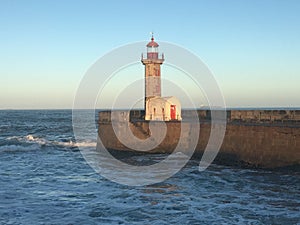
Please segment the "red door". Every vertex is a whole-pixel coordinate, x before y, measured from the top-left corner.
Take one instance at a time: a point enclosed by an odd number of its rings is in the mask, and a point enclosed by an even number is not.
[[[176,118],[176,105],[171,105],[170,108],[170,112],[171,120],[175,120]]]

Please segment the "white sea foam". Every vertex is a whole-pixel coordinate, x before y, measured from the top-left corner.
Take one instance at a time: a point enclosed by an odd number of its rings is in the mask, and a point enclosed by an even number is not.
[[[57,145],[68,147],[96,147],[96,142],[88,141],[77,142],[73,142],[71,139],[69,142],[55,142],[56,146]]]
[[[32,135],[27,135],[26,137],[25,135],[25,140],[28,142],[32,142],[36,143],[40,145],[45,145],[49,143],[49,141],[43,138],[35,137]]]
[[[36,143],[42,145],[44,145],[48,143],[48,142],[50,142],[45,139],[37,137],[35,137],[32,135],[27,135],[25,136],[14,136],[6,138],[6,140],[15,140],[19,142],[32,143]]]
[[[40,146],[46,146],[44,145],[50,146],[69,147],[85,147],[87,148],[96,147],[96,142],[91,140],[84,140],[79,142],[77,141],[75,142],[71,140],[67,141],[64,141],[48,140],[44,138],[36,137],[30,134],[29,135],[23,136],[14,136],[6,138],[6,140],[10,140],[12,141],[14,140],[21,143],[33,144],[37,144]],[[14,144],[10,146],[19,146],[15,144]]]

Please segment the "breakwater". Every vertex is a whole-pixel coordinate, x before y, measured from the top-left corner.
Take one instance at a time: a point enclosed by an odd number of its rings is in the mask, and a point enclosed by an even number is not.
[[[231,165],[235,165],[262,168],[298,167],[300,164],[300,110],[227,110],[226,117],[227,122],[225,135],[219,152],[215,160],[216,163]],[[208,110],[197,110],[199,121],[189,121],[190,115],[196,111],[184,110],[182,112],[183,121],[171,121],[167,122],[155,121],[151,121],[151,127],[160,126],[163,122],[166,127],[166,135],[158,146],[147,152],[152,153],[171,153],[179,143],[179,139],[181,139],[180,146],[183,152],[190,147],[189,132],[196,126],[200,126],[200,131],[198,141],[195,148],[194,157],[201,157],[207,145],[211,131],[211,119],[212,111]],[[119,140],[112,125],[118,126],[118,131],[127,135],[129,129],[136,138],[143,140],[151,137],[150,126],[149,121],[143,120],[144,112],[141,110],[134,110],[130,111],[118,111],[118,113],[113,113],[110,111],[103,111],[99,112],[98,131],[99,136],[104,146],[109,149],[121,151],[132,151],[129,147]],[[129,135],[126,142],[130,144],[131,138]]]

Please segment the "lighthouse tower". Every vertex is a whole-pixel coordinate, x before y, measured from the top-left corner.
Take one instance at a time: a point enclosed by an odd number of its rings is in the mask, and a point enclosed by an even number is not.
[[[154,40],[153,34],[151,40],[146,46],[147,48],[147,54],[146,58],[142,57],[141,61],[145,67],[145,120],[167,121],[174,120],[181,120],[181,106],[179,101],[175,96],[163,97],[161,95],[161,71],[160,67],[164,61],[164,57],[163,53],[160,57],[158,50],[159,45]]]
[[[158,46],[159,48],[158,42],[157,44],[154,40],[153,34],[151,40],[146,46],[147,46],[147,54],[146,58],[142,57],[141,62],[142,60],[143,65],[145,65],[145,106],[148,99],[152,97],[157,97],[155,96],[161,97],[161,71],[160,67],[164,60],[163,53],[161,58],[160,56],[159,58]]]

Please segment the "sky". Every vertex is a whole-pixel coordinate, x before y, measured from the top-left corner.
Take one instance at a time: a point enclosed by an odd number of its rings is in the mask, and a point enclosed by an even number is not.
[[[29,1],[0,0],[0,109],[71,109],[78,86],[91,65],[108,52],[121,46],[138,41],[150,41],[150,32],[154,32],[155,40],[174,43],[194,53],[207,65],[212,72],[223,94],[227,107],[300,107],[300,0],[256,0],[248,1],[232,0],[158,1],[154,0],[148,1],[112,1]],[[132,76],[143,77],[143,66],[139,64],[120,73],[120,77]],[[180,75],[163,65],[162,76],[171,79],[174,72],[174,83]],[[110,83],[112,89],[118,90],[123,87],[122,82]],[[111,100],[109,95],[104,95],[103,103],[100,107],[106,107]],[[198,93],[192,92],[193,99],[197,100]]]

